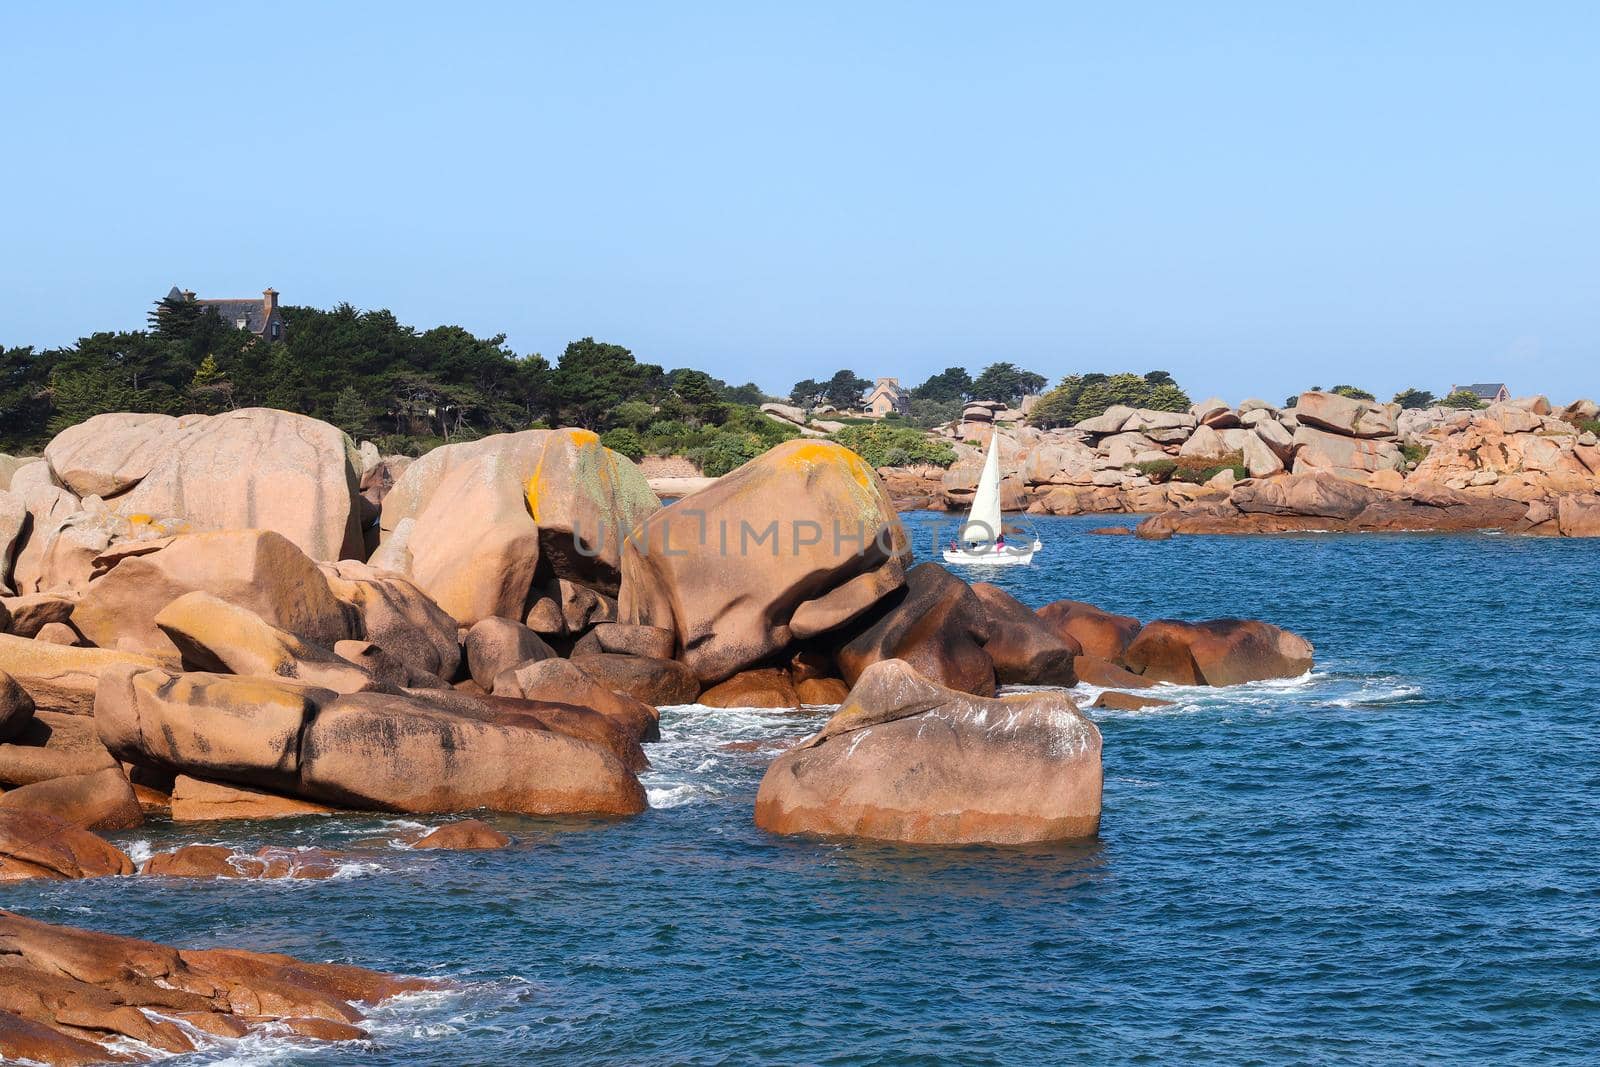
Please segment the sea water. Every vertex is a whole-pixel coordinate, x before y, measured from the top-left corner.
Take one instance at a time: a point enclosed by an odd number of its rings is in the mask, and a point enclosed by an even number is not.
[[[769,837],[751,825],[752,796],[772,755],[827,714],[667,708],[646,781],[652,810],[628,821],[489,818],[517,838],[508,851],[405,852],[405,834],[448,819],[371,817],[174,827],[158,823],[112,837],[137,855],[191,841],[349,849],[355,857],[329,882],[121,879],[0,886],[0,906],[45,919],[191,946],[230,945],[455,979],[455,990],[400,999],[373,1013],[371,1042],[318,1047],[270,1037],[217,1046],[171,1063],[484,1064],[1255,1062],[1594,1061],[1600,1054],[1600,697],[1600,590],[1594,542],[1468,535],[1181,538],[1155,543],[1087,534],[1105,516],[1037,521],[1045,546],[1032,567],[979,572],[1033,606],[1069,597],[1142,618],[1263,617],[1314,641],[1317,664],[1308,677],[1229,688],[1162,691],[1175,706],[1138,712],[1092,712],[1104,734],[1105,810],[1099,839],[1049,848],[921,848]],[[932,558],[944,516],[907,515],[920,559]]]

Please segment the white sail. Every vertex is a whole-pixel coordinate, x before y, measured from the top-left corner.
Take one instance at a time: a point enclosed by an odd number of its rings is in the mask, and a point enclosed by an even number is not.
[[[963,541],[993,542],[1002,531],[1000,496],[999,434],[996,430],[991,437],[969,515],[960,536]]]

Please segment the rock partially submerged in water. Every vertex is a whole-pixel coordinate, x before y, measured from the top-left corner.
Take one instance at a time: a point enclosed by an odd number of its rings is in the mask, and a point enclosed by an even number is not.
[[[1142,626],[1136,618],[1109,613],[1084,602],[1065,600],[1046,605],[1036,611],[1040,620],[1058,634],[1078,640],[1085,652],[1074,661],[1079,679],[1095,686],[1120,689],[1148,687],[1159,682],[1187,685],[1224,686],[1269,679],[1299,677],[1312,667],[1314,648],[1302,636],[1258,620],[1221,619],[1195,623],[1158,619]]]
[[[1251,620],[1223,619],[1198,624],[1159,619],[1145,625],[1123,656],[1129,667],[1145,678],[1185,685],[1225,686],[1268,679],[1297,677],[1312,668],[1313,648],[1303,637],[1263,622]]]
[[[1065,693],[1052,690],[985,699],[947,688],[922,677],[903,661],[886,660],[866,668],[839,711],[817,735],[773,761],[756,797],[755,824],[774,833],[847,836],[921,844],[1020,844],[1090,837],[1097,833],[1101,810],[1101,738],[1098,730]]]
[[[720,708],[736,708],[799,709],[801,699],[788,671],[780,668],[762,668],[743,671],[705,691],[698,699],[703,705]]]
[[[0,882],[33,879],[63,880],[133,874],[133,863],[123,852],[97,836],[53,815],[30,809],[0,809]],[[0,941],[0,959],[4,958],[4,946]]]
[[[468,819],[444,825],[432,830],[414,842],[411,847],[415,849],[462,850],[494,850],[507,847],[511,842],[511,838],[489,826],[480,820]]]
[[[314,848],[298,849],[264,847],[253,853],[240,852],[223,846],[196,844],[152,856],[141,869],[141,875],[199,878],[320,880],[333,877],[346,857]]]
[[[402,993],[440,988],[440,983],[396,976],[347,965],[306,963],[284,955],[226,949],[181,950],[147,941],[49,924],[0,910],[0,1058],[59,1064],[114,1062],[127,1056],[116,1048],[123,1038],[138,1041],[162,1053],[183,1054],[205,1046],[205,1035],[235,1038],[270,1027],[321,1040],[352,1040],[366,1037],[358,1004],[376,1004]]]

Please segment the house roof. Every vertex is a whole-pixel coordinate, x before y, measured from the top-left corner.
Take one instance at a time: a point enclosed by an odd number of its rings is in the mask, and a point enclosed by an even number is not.
[[[262,301],[258,298],[254,300],[242,299],[207,299],[197,300],[199,304],[216,309],[219,316],[225,324],[239,326],[260,334],[267,326],[267,313]]]
[[[1453,387],[1457,391],[1462,391],[1470,393],[1480,398],[1492,398],[1498,395],[1503,390],[1508,389],[1504,383],[1477,383],[1479,384],[1461,385]]]
[[[199,305],[215,309],[224,324],[247,329],[261,335],[267,327],[268,312],[261,297],[239,299],[196,299]],[[174,286],[168,295],[168,299],[183,300],[186,294]]]

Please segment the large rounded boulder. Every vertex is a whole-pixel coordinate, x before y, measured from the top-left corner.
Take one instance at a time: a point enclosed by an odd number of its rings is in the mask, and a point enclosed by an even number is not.
[[[861,457],[837,444],[800,439],[781,444],[706,488],[649,517],[623,548],[619,622],[663,627],[676,633],[679,656],[703,682],[714,683],[775,656],[796,641],[835,631],[857,619],[902,586],[908,545],[892,504],[876,473]]]
[[[903,661],[875,663],[864,672],[837,713],[818,734],[773,761],[761,783],[755,805],[755,824],[774,833],[843,836],[921,844],[1018,844],[1086,838],[1097,833],[1101,811],[1101,733],[1064,692],[1045,691],[983,699],[949,689],[922,677]]]
[[[622,540],[660,506],[639,469],[627,458],[604,447],[594,433],[576,428],[504,434],[437,448],[410,465],[384,497],[381,516],[382,542],[370,560],[375,566],[410,578],[464,627],[493,616],[522,620],[533,601],[536,576],[567,578],[612,594],[617,591]]]
[[[332,425],[297,413],[254,407],[215,415],[168,416],[118,412],[96,416],[64,431],[46,447],[46,460],[63,485],[77,495],[104,497],[115,514],[128,520],[176,519],[192,530],[273,529],[314,559],[329,560],[362,556],[359,485],[360,459],[349,437]]]

